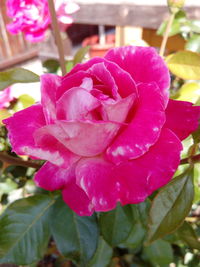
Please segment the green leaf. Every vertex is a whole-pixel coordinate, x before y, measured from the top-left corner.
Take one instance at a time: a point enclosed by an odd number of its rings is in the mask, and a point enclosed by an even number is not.
[[[200,141],[200,124],[197,129],[197,130],[192,133],[192,137],[194,142],[194,144],[198,144]]]
[[[185,49],[188,50],[195,52],[198,52],[199,54],[200,50],[200,36],[199,34],[195,34],[190,38],[189,39],[186,44]]]
[[[132,222],[133,226],[131,231],[128,237],[122,245],[121,244],[119,245],[123,247],[127,247],[127,246],[132,249],[140,249],[145,238],[146,234],[147,223],[147,219],[150,203],[147,198],[147,200],[146,201],[139,204],[136,204],[128,205],[132,207],[133,217]]]
[[[83,60],[86,54],[88,53],[90,46],[85,46],[87,47],[83,47],[78,50],[74,57],[74,58],[73,62],[74,66],[78,63],[81,63]]]
[[[66,71],[67,73],[70,72],[74,65],[73,60],[68,60],[66,63]]]
[[[200,84],[193,82],[191,83],[187,83],[182,86],[178,92],[178,94],[176,99],[178,100],[185,101],[189,101],[195,104],[198,100],[200,96]]]
[[[151,201],[148,199],[145,200],[145,201],[136,205],[138,210],[139,218],[140,221],[144,228],[147,228],[148,222],[148,216],[151,204]],[[133,206],[132,204],[131,206]],[[135,204],[134,205],[135,207]]]
[[[166,62],[169,68],[172,73],[180,78],[188,80],[200,80],[200,55],[197,53],[190,51],[180,51],[176,53],[171,55],[166,58]]]
[[[121,207],[119,204],[114,210],[107,212],[101,213],[100,218],[100,225],[102,234],[104,238],[111,246],[115,246],[125,241],[128,237],[131,232],[133,225],[132,213],[132,209],[130,205]]]
[[[35,103],[35,99],[30,96],[26,94],[22,94],[24,95],[19,96],[18,100],[13,109],[16,112],[29,107]]]
[[[175,19],[173,21],[172,25],[170,29],[169,36],[173,36],[181,32],[181,26],[185,21],[186,23],[186,17],[185,12],[181,10],[177,14],[176,12]],[[157,29],[157,34],[160,35],[164,35],[165,31],[166,31],[167,21],[164,21],[160,26],[158,30]]]
[[[127,239],[124,243],[123,245],[127,246],[133,249],[138,248],[142,245],[142,243],[144,240],[146,234],[146,230],[145,229],[140,222],[138,222],[133,224],[133,227],[130,234]]]
[[[55,200],[46,195],[36,195],[30,197],[18,200],[11,204],[5,211],[0,218],[0,253],[1,263],[14,263],[19,265],[23,265],[30,264],[42,258],[47,247],[50,236],[49,224],[50,220],[50,214],[51,208],[55,201]]]
[[[42,64],[43,66],[44,69],[45,67],[45,72],[48,73],[57,73],[58,70],[60,65],[58,60],[54,59],[49,59],[45,60]]]
[[[2,121],[7,118],[13,115],[6,109],[0,109],[0,126],[3,125],[4,125]]]
[[[181,25],[179,21],[180,20],[174,20],[170,29],[169,36],[170,37],[175,35],[181,32],[180,29],[181,29]],[[158,30],[157,31],[157,35],[161,35],[163,36],[165,32],[166,28],[168,22],[166,21],[164,21],[160,26]]]
[[[176,230],[181,224],[190,211],[192,203],[194,197],[193,174],[193,170],[191,168],[181,175],[175,178],[168,184],[157,194],[152,203],[149,216],[148,235],[148,242],[152,242]]]
[[[89,262],[87,266],[90,267],[106,267],[109,263],[112,257],[113,251],[111,247],[100,237],[97,249],[93,257],[90,262]]]
[[[66,257],[69,258],[86,266],[86,263],[91,259],[95,252],[97,246],[98,240],[98,228],[96,218],[95,216],[81,217],[76,214],[64,203],[62,199],[59,199],[56,203],[54,209],[53,216],[51,220],[51,231],[59,251]]]
[[[199,203],[200,197],[200,163],[196,163],[194,167],[194,191],[195,189],[194,203]]]
[[[173,262],[173,252],[171,246],[168,242],[162,240],[158,240],[149,246],[145,247],[144,246],[143,255],[144,253],[143,257],[147,260],[149,261],[154,265],[152,266],[156,266],[158,265],[163,267],[166,266],[164,265],[169,266],[170,263]]]
[[[200,21],[198,20],[189,20],[188,23],[191,31],[193,31],[195,33],[200,33]]]
[[[17,189],[17,187],[18,187],[16,183],[9,178],[8,177],[5,181],[5,182],[0,183],[0,199],[1,197],[4,193],[8,193],[15,189]]]
[[[163,239],[163,240],[168,242],[172,244],[179,244],[180,239],[177,234],[176,231],[171,234],[166,235]]]
[[[39,76],[36,74],[28,70],[21,68],[16,68],[4,72],[0,72],[0,90],[2,90],[15,83],[24,83],[39,82]]]
[[[200,241],[198,241],[198,238],[194,230],[190,224],[186,222],[184,222],[181,227],[177,230],[177,233],[180,239],[186,243],[189,244],[187,245],[193,249],[197,249],[200,250]]]

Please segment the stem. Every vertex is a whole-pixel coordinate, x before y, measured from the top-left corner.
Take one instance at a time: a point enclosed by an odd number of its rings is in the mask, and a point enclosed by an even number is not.
[[[20,158],[13,157],[2,152],[0,152],[0,161],[5,162],[11,165],[15,165],[19,166],[30,167],[38,169],[42,166],[41,165],[37,163],[28,161],[21,160]]]
[[[62,73],[62,77],[63,76],[66,74],[65,59],[64,54],[64,50],[61,35],[60,33],[57,19],[56,14],[54,3],[54,0],[48,0],[49,8],[51,16],[52,24],[53,31],[56,45],[57,45],[59,56],[59,60]]]
[[[190,157],[188,157],[184,159],[183,158],[180,162],[181,166],[183,164],[191,163],[195,163],[200,162],[200,154]]]
[[[160,51],[159,55],[163,57],[164,55],[165,50],[166,46],[170,31],[175,15],[175,13],[171,13],[168,21],[167,24],[165,32],[163,38],[161,45]]]

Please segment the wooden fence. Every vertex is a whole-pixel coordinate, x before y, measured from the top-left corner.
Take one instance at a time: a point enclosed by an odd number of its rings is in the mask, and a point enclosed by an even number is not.
[[[10,20],[6,13],[6,0],[0,0],[0,54],[0,70],[2,70],[10,67],[14,65],[31,58],[37,55],[38,51],[37,46],[36,44],[32,44],[26,41],[23,36],[22,34],[13,35],[9,33],[6,29],[6,23],[7,25],[10,21]]]

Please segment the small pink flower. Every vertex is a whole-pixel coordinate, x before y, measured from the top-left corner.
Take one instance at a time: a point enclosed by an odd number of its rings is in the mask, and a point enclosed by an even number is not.
[[[60,25],[60,29],[63,31],[65,31],[68,26],[73,23],[73,20],[71,16],[70,15],[78,11],[79,10],[79,6],[71,0],[56,0],[55,3],[55,8],[57,12],[57,17]]]
[[[14,98],[11,93],[11,88],[9,87],[7,88],[2,91],[0,91],[0,109],[5,108],[9,106],[9,102],[11,102]]]
[[[142,202],[156,190],[170,181],[180,161],[180,153],[182,149],[181,141],[197,128],[200,115],[200,107],[194,106],[188,102],[169,100],[169,72],[163,60],[153,48],[146,48],[129,46],[120,48],[111,49],[104,58],[94,58],[85,63],[76,65],[69,74],[63,77],[51,74],[41,75],[41,103],[14,114],[14,116],[4,121],[9,131],[9,136],[13,149],[16,153],[42,159],[48,160],[37,173],[34,179],[37,185],[47,190],[62,190],[64,201],[76,212],[80,215],[90,215],[95,211],[108,211],[114,208],[119,201],[122,205]]]
[[[27,40],[34,42],[42,41],[45,37],[46,31],[49,27],[51,20],[49,11],[48,6],[48,0],[7,0],[7,12],[8,16],[12,18],[12,23],[8,24],[7,28],[12,34],[16,34],[20,32],[24,33]],[[55,6],[57,14],[58,20],[61,26],[61,29],[65,30],[67,26],[71,24],[73,21],[70,15],[78,10],[79,6],[70,0],[55,0]]]

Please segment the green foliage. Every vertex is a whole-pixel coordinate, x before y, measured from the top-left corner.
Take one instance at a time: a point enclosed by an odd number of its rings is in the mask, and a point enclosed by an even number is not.
[[[196,53],[189,51],[181,51],[167,57],[166,60],[168,66],[171,72],[178,77],[187,80],[199,80],[200,78],[200,55],[197,53]]]
[[[76,64],[81,63],[84,59],[89,50],[90,47],[88,46],[84,47],[82,47],[79,49],[78,50],[74,56],[74,58],[66,61],[66,71],[67,73],[71,71],[71,70]],[[59,61],[55,59],[46,59],[48,60],[44,61],[42,65],[43,65],[44,71],[46,73],[53,73],[58,74],[60,69]]]
[[[175,99],[185,101],[189,101],[195,104],[199,100],[200,96],[200,84],[196,82],[192,82],[188,83],[185,83],[179,90],[176,95]]]
[[[38,82],[39,80],[39,76],[36,74],[28,70],[21,68],[16,68],[4,72],[0,72],[0,90],[2,90],[15,83],[25,83]]]
[[[22,94],[24,95],[20,95],[16,102],[16,103],[13,108],[14,111],[16,112],[21,110],[27,108],[32,105],[35,104],[35,99],[30,96],[27,94]]]
[[[196,216],[199,216],[200,192],[199,188],[200,180],[200,166],[196,161],[193,167],[188,169],[189,164],[180,165],[175,177],[169,184],[155,193],[142,203],[123,206],[118,205],[114,210],[95,214],[90,217],[81,217],[75,214],[62,200],[59,192],[50,194],[42,189],[36,188],[32,179],[36,169],[12,165],[7,165],[7,162],[2,162],[0,180],[0,205],[1,209],[0,224],[0,263],[12,263],[20,265],[37,266],[40,259],[53,258],[53,266],[62,266],[66,261],[67,265],[79,267],[115,267],[119,266],[138,267],[167,267],[173,261],[178,267],[185,266],[198,266],[200,245],[198,238],[200,231],[200,226]],[[185,12],[180,11],[176,13],[169,36],[180,34],[186,41],[186,49],[191,51],[181,51],[167,57],[166,62],[172,74],[172,94],[174,99],[184,101],[190,101],[198,106],[200,102],[200,55],[193,52],[200,52],[200,21],[187,19]],[[18,82],[39,82],[39,76],[25,69],[18,68],[0,73],[0,90]],[[35,102],[28,94],[21,96],[6,109],[0,111],[0,120],[18,111],[31,105]],[[184,149],[182,153],[183,158],[199,154],[200,128],[193,135],[184,141]],[[11,150],[5,129],[1,125],[0,132],[0,151],[16,159],[20,159]],[[71,70],[73,66],[83,61],[90,47],[80,48],[73,59],[66,61],[67,73]],[[60,70],[58,60],[50,59],[43,63],[45,72],[58,74]],[[158,35],[163,35],[166,29],[165,21],[158,30]],[[28,160],[26,156],[22,158]]]
[[[53,217],[51,221],[51,229],[53,237],[57,244],[59,251],[65,256],[77,262],[81,262],[81,266],[86,266],[87,263],[91,258],[95,252],[97,246],[99,233],[98,231],[97,222],[95,215],[90,217],[81,217],[77,215],[64,203],[62,199],[58,199],[54,207],[53,213]]]
[[[42,64],[43,68],[44,68],[44,72],[47,73],[57,73],[58,70],[60,65],[59,66],[59,61],[55,59],[49,59],[45,60]]]
[[[78,50],[74,57],[73,62],[74,67],[75,65],[82,62],[85,56],[88,52],[90,47],[88,46],[84,47],[83,47]]]
[[[190,224],[186,222],[185,221],[179,229],[178,229],[177,233],[179,238],[187,244],[188,244],[188,246],[194,249],[196,249],[200,250],[200,240],[199,242],[198,237],[194,230]]]
[[[198,52],[199,54],[200,50],[200,35],[198,34],[193,34],[188,40],[185,47],[187,51],[188,50],[192,51],[194,52]]]
[[[101,213],[100,218],[100,226],[102,234],[104,238],[111,246],[115,246],[121,243],[126,240],[131,232],[133,225],[133,219],[132,210],[131,206],[127,206],[121,207],[119,204],[115,209],[108,212]]]
[[[10,263],[21,264],[23,265],[32,263],[39,260],[43,256],[47,246],[50,236],[49,221],[50,223],[50,214],[53,203],[54,204],[55,200],[50,197],[46,195],[36,195],[31,197],[18,200],[10,205],[5,211],[0,218],[0,251],[1,263]]]
[[[143,254],[144,259],[152,263],[153,266],[160,266],[162,267],[167,266],[165,267],[169,266],[170,263],[173,262],[173,253],[171,245],[167,242],[162,240],[157,240],[152,244],[148,246],[144,247]]]
[[[196,163],[194,167],[194,191],[195,189],[194,203],[197,203],[198,204],[200,200],[200,163]]]
[[[113,251],[112,247],[111,247],[104,241],[102,237],[100,237],[99,240],[98,246],[96,251],[93,257],[88,264],[88,267],[104,267],[108,266],[109,262],[110,262],[112,257]]]
[[[181,10],[182,11],[177,12],[175,16],[175,19],[173,21],[171,28],[170,27],[169,37],[173,36],[182,32],[181,31],[182,28],[185,24],[187,20],[186,21],[186,16],[185,12]],[[157,31],[158,36],[159,35],[161,35],[163,36],[165,32],[167,25],[167,21],[164,21],[160,26]]]
[[[186,40],[185,50],[188,50],[199,53],[200,51],[200,21],[198,20],[192,20],[187,18],[186,13],[182,10],[181,10],[176,13],[169,32],[169,37],[179,34],[181,36]],[[157,31],[157,34],[163,36],[165,32],[167,25],[167,21],[164,21],[160,26]]]
[[[1,198],[3,194],[8,194],[8,193],[13,191],[13,190],[17,189],[17,184],[9,178],[7,178],[4,182],[0,182],[0,198]]]
[[[148,233],[148,241],[151,242],[156,240],[176,230],[181,224],[185,218],[188,214],[191,208],[194,196],[193,174],[193,170],[191,168],[181,175],[176,177],[159,192],[154,199],[151,206],[149,218]]]

